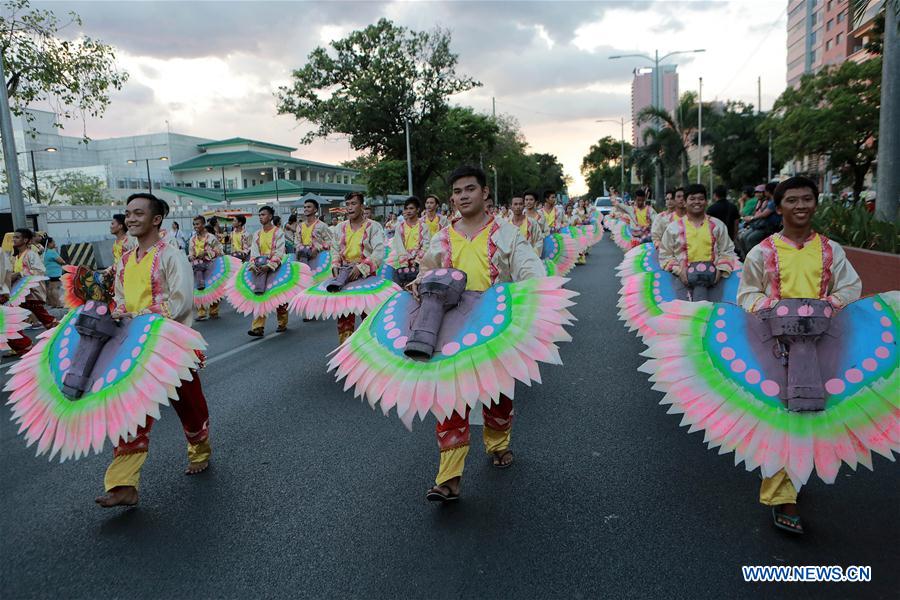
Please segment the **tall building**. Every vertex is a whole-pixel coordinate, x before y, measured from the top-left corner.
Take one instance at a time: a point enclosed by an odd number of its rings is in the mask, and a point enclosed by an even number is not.
[[[849,59],[862,60],[866,54],[863,50],[864,36],[868,34],[875,17],[883,4],[884,0],[871,0],[859,27],[853,28],[848,10],[849,0],[788,0],[787,43],[787,84],[795,88],[803,75],[817,72],[828,66],[841,64]]]
[[[644,145],[643,136],[644,131],[653,127],[653,123],[650,121],[637,125],[637,118],[640,111],[647,107],[656,105],[656,94],[654,90],[654,68],[647,69],[635,69],[632,84],[632,114],[633,146],[638,147]],[[678,76],[675,65],[660,65],[662,106],[666,111],[673,112],[678,104],[679,91]]]

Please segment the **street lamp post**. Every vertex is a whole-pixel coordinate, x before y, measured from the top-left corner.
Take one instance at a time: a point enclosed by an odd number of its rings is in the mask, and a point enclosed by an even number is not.
[[[412,168],[410,143],[408,118],[404,117],[407,164],[408,190],[408,195],[413,196]]]
[[[272,167],[273,183],[274,181],[275,186],[276,200],[276,204],[278,204],[280,200],[278,183],[278,179],[276,167]],[[259,174],[263,175],[266,173],[262,170]]]
[[[148,192],[152,195],[152,180],[150,175],[149,162],[151,160],[166,161],[170,160],[165,156],[154,158],[130,159],[126,162],[129,164],[136,164],[142,160],[145,162],[147,175],[148,179]]]
[[[619,123],[621,126],[621,142],[620,159],[621,181],[621,185],[620,192],[624,194],[625,184],[624,153],[625,138],[624,137],[624,125],[626,121],[623,116],[619,120],[611,119],[600,119],[595,122],[602,122]]]
[[[654,92],[652,98],[655,108],[659,109],[663,109],[661,79],[659,72],[659,67],[660,63],[670,57],[680,54],[700,53],[705,52],[705,49],[700,49],[680,51],[674,51],[660,57],[658,49],[656,49],[653,57],[641,54],[636,54],[616,55],[608,57],[611,60],[623,58],[640,58],[648,61],[654,64],[653,75],[653,86]],[[662,183],[660,177],[661,164],[657,160],[657,166],[655,180],[655,194],[656,198],[662,197]],[[654,122],[657,131],[661,130],[661,125],[660,121],[657,117]]]
[[[58,150],[54,147],[48,147],[41,150],[29,150],[17,152],[17,156],[23,154],[30,154],[34,188],[36,203],[40,204],[40,198],[39,189],[36,171],[35,156],[35,152],[48,152],[52,153]]]
[[[226,184],[225,173],[225,169],[224,164],[221,168],[221,181],[223,193],[223,200],[227,208],[228,206],[227,189]],[[206,171],[212,171],[212,167],[208,167]]]

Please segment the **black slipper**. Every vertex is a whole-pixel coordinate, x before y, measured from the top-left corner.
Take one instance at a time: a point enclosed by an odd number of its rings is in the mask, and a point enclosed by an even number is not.
[[[777,507],[772,507],[772,512],[773,524],[778,528],[793,534],[799,535],[804,533],[803,525],[799,516],[794,516],[788,515],[778,510]],[[780,522],[779,519],[790,522],[790,524]]]
[[[426,500],[434,502],[449,502],[459,500],[459,493],[454,494],[448,487],[443,485],[441,486],[436,486],[430,489],[426,494]],[[442,493],[438,488],[443,488],[447,490],[447,494]]]
[[[513,465],[514,459],[513,453],[508,449],[496,453],[492,453],[492,466],[499,469],[504,469],[508,468]],[[507,454],[513,457],[508,463],[504,464],[502,460]]]

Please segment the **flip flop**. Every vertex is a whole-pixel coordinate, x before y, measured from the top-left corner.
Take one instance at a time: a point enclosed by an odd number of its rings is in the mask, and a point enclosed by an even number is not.
[[[506,449],[492,454],[492,465],[496,468],[500,469],[504,469],[508,468],[513,464],[513,460],[511,460],[505,464],[501,461],[507,454],[514,458],[513,454],[510,449]]]
[[[772,507],[772,512],[773,524],[778,528],[796,535],[802,535],[804,532],[800,516],[794,516],[788,515],[776,509],[776,507]],[[780,522],[779,519],[787,521],[791,524],[790,525]]]
[[[440,502],[442,503],[455,501],[459,499],[459,494],[453,494],[447,486],[440,485],[442,486],[436,486],[430,489],[426,494],[426,500],[434,502]],[[440,487],[446,489],[448,493],[446,495],[440,491]]]

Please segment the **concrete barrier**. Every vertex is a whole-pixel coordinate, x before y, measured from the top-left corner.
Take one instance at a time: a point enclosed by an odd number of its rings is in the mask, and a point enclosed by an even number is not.
[[[900,290],[900,255],[843,246],[848,258],[862,280],[863,288],[862,292],[863,296],[894,290]]]

